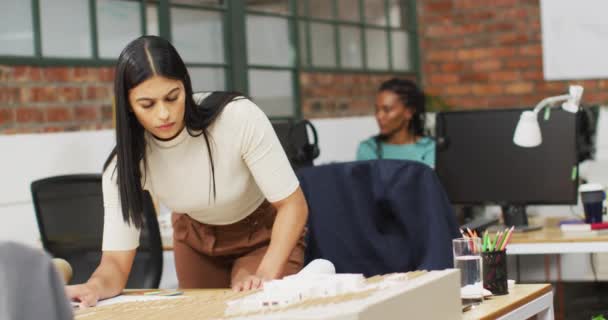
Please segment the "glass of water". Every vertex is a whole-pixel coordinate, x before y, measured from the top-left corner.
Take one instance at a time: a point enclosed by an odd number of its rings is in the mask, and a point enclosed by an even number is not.
[[[463,300],[463,303],[476,305],[480,304],[483,300],[482,264],[481,253],[482,250],[480,238],[460,238],[456,239],[453,239],[453,245],[454,267],[460,270],[461,276],[461,296]]]

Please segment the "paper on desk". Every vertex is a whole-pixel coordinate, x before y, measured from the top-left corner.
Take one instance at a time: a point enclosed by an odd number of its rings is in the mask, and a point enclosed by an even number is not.
[[[98,307],[111,305],[120,303],[133,302],[140,302],[160,300],[167,299],[171,299],[182,298],[178,296],[158,296],[136,295],[120,295],[115,297],[104,300],[99,301],[97,304]]]

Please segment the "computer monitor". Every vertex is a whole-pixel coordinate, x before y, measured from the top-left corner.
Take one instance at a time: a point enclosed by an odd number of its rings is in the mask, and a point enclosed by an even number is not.
[[[576,115],[554,107],[546,118],[544,113],[538,116],[543,140],[540,146],[532,148],[519,147],[513,143],[513,133],[523,109],[509,109],[451,112],[442,112],[437,115],[437,128],[436,171],[452,203],[465,205],[494,204],[502,206],[505,225],[523,228],[529,224],[525,210],[525,205],[556,204],[576,204],[578,183],[577,124]]]

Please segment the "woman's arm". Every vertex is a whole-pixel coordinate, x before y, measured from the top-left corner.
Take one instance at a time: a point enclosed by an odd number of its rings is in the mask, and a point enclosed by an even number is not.
[[[292,251],[301,237],[308,217],[308,207],[303,192],[299,186],[291,195],[282,200],[272,203],[277,210],[276,218],[272,230],[270,245],[265,254],[257,270],[256,275],[247,278],[233,285],[233,289],[237,291],[255,289],[261,286],[263,280],[275,279],[281,276],[285,265]]]
[[[115,296],[121,293],[125,287],[135,256],[136,250],[130,250],[126,251],[104,251],[99,265],[88,281],[83,284],[66,286],[66,293],[69,299],[79,301],[83,307],[95,306],[99,300]]]
[[[275,279],[281,275],[288,258],[301,236],[307,220],[308,214],[308,207],[302,190],[298,187],[290,196],[273,204],[277,210],[277,215],[273,226],[270,245],[258,268],[257,274],[266,279]]]

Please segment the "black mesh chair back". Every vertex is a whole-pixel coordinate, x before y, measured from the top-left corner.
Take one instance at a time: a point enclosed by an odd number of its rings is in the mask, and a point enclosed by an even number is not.
[[[276,134],[294,170],[306,167],[313,166],[313,160],[319,156],[319,152],[318,140],[316,130],[313,124],[306,120],[295,121],[291,119],[272,119],[271,123]],[[313,141],[309,141],[308,132],[308,127],[313,134]]]
[[[70,284],[74,284],[86,282],[101,261],[104,213],[101,174],[82,174],[80,175],[68,175],[51,177],[35,181],[31,185],[31,189],[36,216],[43,246],[51,255],[67,260],[71,265],[74,273]],[[146,191],[144,198],[144,225],[141,231],[140,242],[132,269],[127,284],[127,288],[158,288],[162,272],[163,254],[159,227],[154,206],[150,196]]]

